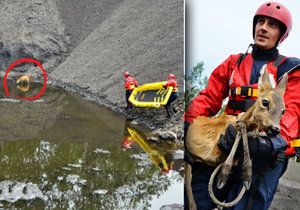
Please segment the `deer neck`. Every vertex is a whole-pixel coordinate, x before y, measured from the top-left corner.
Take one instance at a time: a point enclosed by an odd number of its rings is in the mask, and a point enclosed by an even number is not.
[[[241,121],[245,123],[247,128],[247,131],[252,131],[257,129],[258,128],[258,124],[255,121],[253,115],[253,113],[255,109],[255,104],[251,106],[246,112],[241,115],[238,116],[238,121]]]

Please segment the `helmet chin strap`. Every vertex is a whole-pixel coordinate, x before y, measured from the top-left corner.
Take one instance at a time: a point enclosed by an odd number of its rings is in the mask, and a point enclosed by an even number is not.
[[[253,47],[255,44],[255,40],[253,45],[252,43],[250,44],[249,45],[245,53],[246,55],[248,52],[250,47],[254,48]]]

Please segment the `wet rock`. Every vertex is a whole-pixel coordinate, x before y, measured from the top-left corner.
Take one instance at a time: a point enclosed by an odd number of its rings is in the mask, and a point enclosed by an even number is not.
[[[45,197],[37,185],[30,182],[29,183],[15,182],[7,181],[4,181],[0,182],[0,201],[6,201],[12,203],[13,203],[19,200],[33,200],[31,199],[39,198],[43,200],[45,199]]]
[[[101,171],[101,169],[97,167],[93,167],[95,168],[92,168],[92,170],[97,172]]]
[[[67,171],[71,171],[71,169],[67,167],[63,167],[61,168]]]
[[[63,176],[58,176],[57,179],[58,181],[62,181],[64,179]]]
[[[173,141],[177,140],[177,136],[175,132],[171,131],[166,130],[168,131],[166,131],[161,129],[154,131],[154,134],[158,136],[160,139],[164,140]]]
[[[159,138],[156,136],[152,136],[148,138],[148,140],[154,142],[158,143],[159,142]]]
[[[151,126],[149,127],[152,131],[156,129],[156,127],[155,126]]]
[[[85,185],[87,182],[87,180],[83,179],[80,178],[79,175],[68,175],[66,178],[66,180],[68,183],[75,184]]]
[[[81,164],[67,164],[67,166],[75,168],[80,168],[81,166]]]
[[[101,149],[99,148],[98,148],[93,151],[96,153],[109,154],[110,154],[110,151]]]
[[[107,193],[107,190],[101,189],[97,190],[96,190],[92,193],[99,195],[103,195]]]
[[[160,210],[183,210],[184,208],[185,207],[181,204],[168,204],[170,205],[165,205],[160,208]]]
[[[175,160],[178,159],[183,159],[184,157],[184,150],[176,150],[173,155],[173,157]]]
[[[134,120],[129,123],[133,125],[138,125],[138,122]]]

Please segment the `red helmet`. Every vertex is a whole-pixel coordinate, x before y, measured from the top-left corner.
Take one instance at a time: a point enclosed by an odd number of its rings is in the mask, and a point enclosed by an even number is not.
[[[168,79],[175,79],[177,77],[173,74],[169,74],[168,77]]]
[[[259,16],[264,16],[272,18],[279,21],[280,22],[285,26],[284,31],[281,31],[281,37],[278,43],[279,44],[285,40],[289,34],[292,28],[292,17],[289,11],[286,7],[281,4],[277,2],[267,2],[260,6],[256,12],[253,21],[253,39],[255,35],[255,27]]]
[[[130,74],[127,70],[124,74],[124,77],[127,78]]]

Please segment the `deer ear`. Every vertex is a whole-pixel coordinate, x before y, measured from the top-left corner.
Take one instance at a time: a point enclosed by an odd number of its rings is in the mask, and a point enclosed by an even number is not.
[[[287,73],[285,73],[279,83],[277,87],[277,88],[281,94],[283,96],[285,92],[288,79],[288,77]]]
[[[264,64],[261,70],[261,75],[258,82],[258,92],[260,96],[263,95],[264,95],[264,93],[268,92],[272,89],[272,85],[271,85],[268,72],[267,67],[266,63],[265,66]]]

